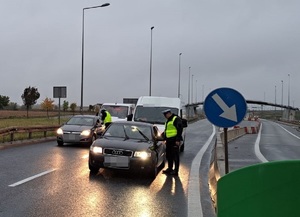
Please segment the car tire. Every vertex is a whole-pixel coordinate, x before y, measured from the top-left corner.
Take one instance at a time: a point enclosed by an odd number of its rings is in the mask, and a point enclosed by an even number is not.
[[[156,166],[150,170],[149,176],[151,179],[155,179],[158,173],[158,169]]]
[[[89,145],[91,146],[96,139],[97,138],[96,135],[93,135],[92,140],[91,138],[91,143]]]
[[[165,166],[165,161],[163,161],[160,166],[160,167],[162,170]]]
[[[57,141],[57,145],[61,147],[62,145],[63,147],[64,142],[62,141]]]
[[[94,166],[89,163],[89,165],[90,173],[94,174],[98,173],[98,172],[100,168],[101,167],[98,167]]]

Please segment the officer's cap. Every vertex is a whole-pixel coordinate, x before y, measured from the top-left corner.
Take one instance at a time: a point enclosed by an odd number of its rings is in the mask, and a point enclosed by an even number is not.
[[[171,110],[169,109],[165,109],[167,110],[163,110],[162,113],[165,115],[170,112],[171,114]]]

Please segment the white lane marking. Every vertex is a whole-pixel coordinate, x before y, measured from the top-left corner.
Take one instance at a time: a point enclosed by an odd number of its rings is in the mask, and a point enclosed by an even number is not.
[[[288,133],[298,139],[300,139],[300,137],[297,136],[289,131],[279,124],[278,123],[276,124]]]
[[[258,136],[255,143],[255,153],[259,160],[261,160],[263,162],[269,162],[262,154],[260,151],[259,145],[261,136],[262,126],[262,122],[261,125],[258,135]],[[300,137],[299,137],[296,135],[292,133],[280,125],[281,124],[276,123],[276,124],[288,133],[298,139],[300,139]]]
[[[215,131],[215,126],[213,126],[213,132],[205,144],[200,150],[197,154],[195,158],[193,159],[189,178],[188,187],[188,216],[191,217],[200,216],[198,217],[203,217],[202,207],[200,197],[200,186],[199,173],[201,161],[204,154],[212,140],[215,134],[216,130]]]
[[[264,157],[260,151],[259,142],[260,144],[261,133],[263,124],[261,123],[260,129],[255,143],[255,153],[258,159],[263,162],[268,162],[268,160]]]
[[[25,179],[10,185],[8,186],[11,187],[15,187],[22,184],[30,181],[34,179],[47,174],[52,172],[56,170],[57,169],[51,169],[33,176],[29,177]]]

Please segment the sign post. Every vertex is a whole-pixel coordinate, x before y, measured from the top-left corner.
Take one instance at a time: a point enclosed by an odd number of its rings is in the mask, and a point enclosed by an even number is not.
[[[59,98],[59,116],[58,118],[59,122],[59,126],[60,124],[60,109],[61,111],[60,106],[60,98],[66,98],[67,94],[67,88],[64,86],[55,86],[57,87],[53,87],[53,98]]]
[[[204,102],[204,111],[207,118],[211,123],[219,127],[224,128],[224,135],[225,157],[225,171],[226,175],[229,171],[228,162],[228,145],[227,132],[228,128],[236,125],[242,121],[246,114],[247,108],[246,100],[244,98],[239,92],[233,89],[229,88],[218,88],[209,93]]]

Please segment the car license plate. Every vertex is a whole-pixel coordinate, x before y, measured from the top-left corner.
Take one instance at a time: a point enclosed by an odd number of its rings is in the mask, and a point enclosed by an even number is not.
[[[74,134],[65,134],[63,139],[66,141],[71,142],[75,141],[76,139],[76,135]]]
[[[129,166],[129,159],[128,157],[116,156],[105,156],[104,161],[104,165],[110,167],[124,168],[128,168]]]

